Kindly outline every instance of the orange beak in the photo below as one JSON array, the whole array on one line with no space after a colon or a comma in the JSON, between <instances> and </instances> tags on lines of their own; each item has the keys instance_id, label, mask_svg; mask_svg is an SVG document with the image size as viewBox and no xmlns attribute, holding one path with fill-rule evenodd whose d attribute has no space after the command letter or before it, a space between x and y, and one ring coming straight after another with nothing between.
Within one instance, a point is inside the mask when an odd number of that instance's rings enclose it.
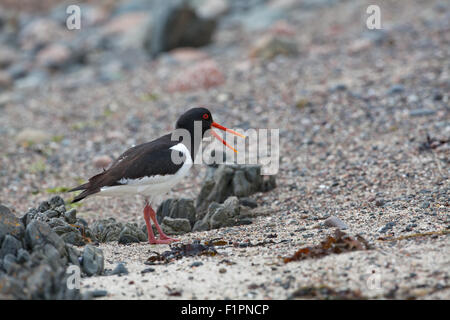
<instances>
[{"instance_id":1,"label":"orange beak","mask_svg":"<svg viewBox=\"0 0 450 320\"><path fill-rule=\"evenodd\" d=\"M213 122L212 125L212 127L218 128L218 129L229 132L240 137L245 138L247 137L233 130L227 128L215 122ZM237 153L237 150L235 149L231 146L224 140L213 130L211 128L211 132L213 136L214 136L226 146L232 150Z\"/></svg>"}]
</instances>

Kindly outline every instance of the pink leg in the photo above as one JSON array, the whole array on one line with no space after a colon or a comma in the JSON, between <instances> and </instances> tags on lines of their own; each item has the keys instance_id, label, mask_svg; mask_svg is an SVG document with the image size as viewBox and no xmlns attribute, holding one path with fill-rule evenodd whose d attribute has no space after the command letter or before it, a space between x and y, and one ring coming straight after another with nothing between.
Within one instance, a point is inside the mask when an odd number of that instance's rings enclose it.
<instances>
[{"instance_id":1,"label":"pink leg","mask_svg":"<svg viewBox=\"0 0 450 320\"><path fill-rule=\"evenodd\" d=\"M148 240L150 244L168 244L175 241L179 241L169 237L163 233L156 219L156 215L154 211L147 202L144 208L144 218L146 223L148 235ZM154 235L150 221L150 217L153 220L157 229L160 234L160 239L156 239Z\"/></svg>"}]
</instances>

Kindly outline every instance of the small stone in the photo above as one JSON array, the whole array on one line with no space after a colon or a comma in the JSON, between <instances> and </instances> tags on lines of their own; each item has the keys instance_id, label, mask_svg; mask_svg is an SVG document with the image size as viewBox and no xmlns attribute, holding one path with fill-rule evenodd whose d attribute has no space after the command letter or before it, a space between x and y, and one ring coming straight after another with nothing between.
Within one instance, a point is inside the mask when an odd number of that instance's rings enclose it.
<instances>
[{"instance_id":1,"label":"small stone","mask_svg":"<svg viewBox=\"0 0 450 320\"><path fill-rule=\"evenodd\" d=\"M202 265L203 265L203 263L199 261L195 261L197 262L193 262L190 266L191 268L194 267L198 267Z\"/></svg>"},{"instance_id":2,"label":"small stone","mask_svg":"<svg viewBox=\"0 0 450 320\"><path fill-rule=\"evenodd\" d=\"M43 213L48 219L56 218L60 216L60 213L54 210L48 210Z\"/></svg>"},{"instance_id":3,"label":"small stone","mask_svg":"<svg viewBox=\"0 0 450 320\"><path fill-rule=\"evenodd\" d=\"M249 198L240 198L239 200L241 205L252 208L256 208L258 206L258 202L257 204L256 200Z\"/></svg>"},{"instance_id":4,"label":"small stone","mask_svg":"<svg viewBox=\"0 0 450 320\"><path fill-rule=\"evenodd\" d=\"M13 79L10 74L1 70L0 71L0 90L10 88L13 84Z\"/></svg>"},{"instance_id":5,"label":"small stone","mask_svg":"<svg viewBox=\"0 0 450 320\"><path fill-rule=\"evenodd\" d=\"M48 201L51 208L56 208L58 207L65 206L65 203L63 199L59 196L54 196ZM59 212L61 212L60 210ZM64 210L65 212L65 209Z\"/></svg>"},{"instance_id":6,"label":"small stone","mask_svg":"<svg viewBox=\"0 0 450 320\"><path fill-rule=\"evenodd\" d=\"M325 220L324 225L328 227L336 227L343 230L346 229L348 229L348 226L340 219L334 216L331 216Z\"/></svg>"},{"instance_id":7,"label":"small stone","mask_svg":"<svg viewBox=\"0 0 450 320\"><path fill-rule=\"evenodd\" d=\"M17 263L22 264L29 261L30 259L30 255L27 250L23 249L19 249L17 253Z\"/></svg>"},{"instance_id":8,"label":"small stone","mask_svg":"<svg viewBox=\"0 0 450 320\"><path fill-rule=\"evenodd\" d=\"M61 237L65 242L76 246L81 246L85 245L85 241L84 239L78 230L76 231L70 232L62 234Z\"/></svg>"},{"instance_id":9,"label":"small stone","mask_svg":"<svg viewBox=\"0 0 450 320\"><path fill-rule=\"evenodd\" d=\"M198 49L192 48L176 48L178 49L171 50L169 53L172 58L181 63L190 63L198 61L203 60L209 59L208 55L205 52Z\"/></svg>"},{"instance_id":10,"label":"small stone","mask_svg":"<svg viewBox=\"0 0 450 320\"><path fill-rule=\"evenodd\" d=\"M108 292L107 290L95 290L90 292L91 296L95 298L107 296Z\"/></svg>"},{"instance_id":11,"label":"small stone","mask_svg":"<svg viewBox=\"0 0 450 320\"><path fill-rule=\"evenodd\" d=\"M433 115L437 112L435 110L429 109L415 109L410 111L409 114L411 117L415 117L428 116Z\"/></svg>"},{"instance_id":12,"label":"small stone","mask_svg":"<svg viewBox=\"0 0 450 320\"><path fill-rule=\"evenodd\" d=\"M142 274L153 272L155 271L155 269L150 267L151 268L147 268L141 271L141 275Z\"/></svg>"},{"instance_id":13,"label":"small stone","mask_svg":"<svg viewBox=\"0 0 450 320\"><path fill-rule=\"evenodd\" d=\"M168 87L168 92L190 91L202 89L207 89L213 87L219 86L225 82L225 78L217 63L212 60L206 60L195 63L187 68L181 72L177 73L175 77L169 82Z\"/></svg>"},{"instance_id":14,"label":"small stone","mask_svg":"<svg viewBox=\"0 0 450 320\"><path fill-rule=\"evenodd\" d=\"M22 249L22 243L14 237L8 234L4 238L0 251L0 259L6 255L11 254L15 256L17 254L18 250Z\"/></svg>"},{"instance_id":15,"label":"small stone","mask_svg":"<svg viewBox=\"0 0 450 320\"><path fill-rule=\"evenodd\" d=\"M118 263L114 270L110 273L113 275L121 275L128 274L129 272L123 263Z\"/></svg>"},{"instance_id":16,"label":"small stone","mask_svg":"<svg viewBox=\"0 0 450 320\"><path fill-rule=\"evenodd\" d=\"M82 270L89 276L102 274L104 267L104 259L102 250L90 245L86 245L83 253L82 260Z\"/></svg>"},{"instance_id":17,"label":"small stone","mask_svg":"<svg viewBox=\"0 0 450 320\"><path fill-rule=\"evenodd\" d=\"M377 207L381 207L385 205L385 200L383 199L377 199L375 203L375 204Z\"/></svg>"},{"instance_id":18,"label":"small stone","mask_svg":"<svg viewBox=\"0 0 450 320\"><path fill-rule=\"evenodd\" d=\"M39 52L36 57L37 65L41 67L44 67L53 69L57 69L66 67L71 61L73 57L71 51L67 46L55 43L57 44L52 44L46 47Z\"/></svg>"},{"instance_id":19,"label":"small stone","mask_svg":"<svg viewBox=\"0 0 450 320\"><path fill-rule=\"evenodd\" d=\"M227 269L225 268L220 268L219 270L219 274L220 272L222 274L227 272Z\"/></svg>"},{"instance_id":20,"label":"small stone","mask_svg":"<svg viewBox=\"0 0 450 320\"><path fill-rule=\"evenodd\" d=\"M378 229L379 234L380 233L384 233L391 229L395 226L395 222L390 222L388 223L384 226L383 227Z\"/></svg>"},{"instance_id":21,"label":"small stone","mask_svg":"<svg viewBox=\"0 0 450 320\"><path fill-rule=\"evenodd\" d=\"M73 208L68 211L64 213L64 219L65 219L67 223L71 224L75 224L77 221L76 214L76 210L77 209Z\"/></svg>"},{"instance_id":22,"label":"small stone","mask_svg":"<svg viewBox=\"0 0 450 320\"><path fill-rule=\"evenodd\" d=\"M276 36L272 34L268 34L257 41L251 50L250 55L251 57L260 58L265 60L271 59L278 55L296 56L299 52L298 49L297 44L294 40L289 37Z\"/></svg>"},{"instance_id":23,"label":"small stone","mask_svg":"<svg viewBox=\"0 0 450 320\"><path fill-rule=\"evenodd\" d=\"M13 63L17 58L17 52L13 49L9 47L1 46L0 47L0 69L4 69Z\"/></svg>"},{"instance_id":24,"label":"small stone","mask_svg":"<svg viewBox=\"0 0 450 320\"><path fill-rule=\"evenodd\" d=\"M390 95L403 93L405 90L404 86L400 84L396 84L396 85L391 86L388 91L389 96Z\"/></svg>"},{"instance_id":25,"label":"small stone","mask_svg":"<svg viewBox=\"0 0 450 320\"><path fill-rule=\"evenodd\" d=\"M51 136L46 132L41 130L29 128L27 128L23 130L16 136L16 139L17 143L22 144L26 144L28 145L38 143L43 143L47 142L51 140Z\"/></svg>"},{"instance_id":26,"label":"small stone","mask_svg":"<svg viewBox=\"0 0 450 320\"><path fill-rule=\"evenodd\" d=\"M94 168L95 167L100 169L104 168L106 169L110 164L112 161L111 157L110 157L106 155L101 155L103 156L98 156L93 159Z\"/></svg>"}]
</instances>

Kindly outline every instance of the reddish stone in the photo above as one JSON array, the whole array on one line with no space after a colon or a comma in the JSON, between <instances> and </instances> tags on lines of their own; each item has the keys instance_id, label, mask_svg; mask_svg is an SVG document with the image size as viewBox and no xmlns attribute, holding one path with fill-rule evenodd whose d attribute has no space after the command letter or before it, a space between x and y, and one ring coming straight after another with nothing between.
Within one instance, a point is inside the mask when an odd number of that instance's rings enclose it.
<instances>
[{"instance_id":1,"label":"reddish stone","mask_svg":"<svg viewBox=\"0 0 450 320\"><path fill-rule=\"evenodd\" d=\"M107 168L110 164L112 161L112 160L109 156L105 155L101 156L98 156L93 159L93 163L96 168Z\"/></svg>"},{"instance_id":2,"label":"reddish stone","mask_svg":"<svg viewBox=\"0 0 450 320\"><path fill-rule=\"evenodd\" d=\"M219 69L217 65L214 61L210 60L199 62L181 72L177 73L177 77L170 82L168 86L168 91L172 92L181 91L188 91L201 89L205 89L223 84L225 80L223 73Z\"/></svg>"}]
</instances>

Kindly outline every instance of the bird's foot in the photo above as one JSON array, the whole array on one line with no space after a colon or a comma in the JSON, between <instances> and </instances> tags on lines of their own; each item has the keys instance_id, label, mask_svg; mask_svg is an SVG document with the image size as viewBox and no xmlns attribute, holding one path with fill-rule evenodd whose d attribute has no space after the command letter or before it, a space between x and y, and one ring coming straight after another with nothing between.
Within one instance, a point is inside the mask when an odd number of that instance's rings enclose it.
<instances>
[{"instance_id":1,"label":"bird's foot","mask_svg":"<svg viewBox=\"0 0 450 320\"><path fill-rule=\"evenodd\" d=\"M166 236L168 235L162 234L161 236L160 234L160 239L163 240L170 240L174 242L179 241L181 240L173 238Z\"/></svg>"},{"instance_id":2,"label":"bird's foot","mask_svg":"<svg viewBox=\"0 0 450 320\"><path fill-rule=\"evenodd\" d=\"M166 239L162 239L162 238L160 239L150 239L149 242L151 244L169 244L176 241L180 241L179 240L170 238Z\"/></svg>"}]
</instances>

